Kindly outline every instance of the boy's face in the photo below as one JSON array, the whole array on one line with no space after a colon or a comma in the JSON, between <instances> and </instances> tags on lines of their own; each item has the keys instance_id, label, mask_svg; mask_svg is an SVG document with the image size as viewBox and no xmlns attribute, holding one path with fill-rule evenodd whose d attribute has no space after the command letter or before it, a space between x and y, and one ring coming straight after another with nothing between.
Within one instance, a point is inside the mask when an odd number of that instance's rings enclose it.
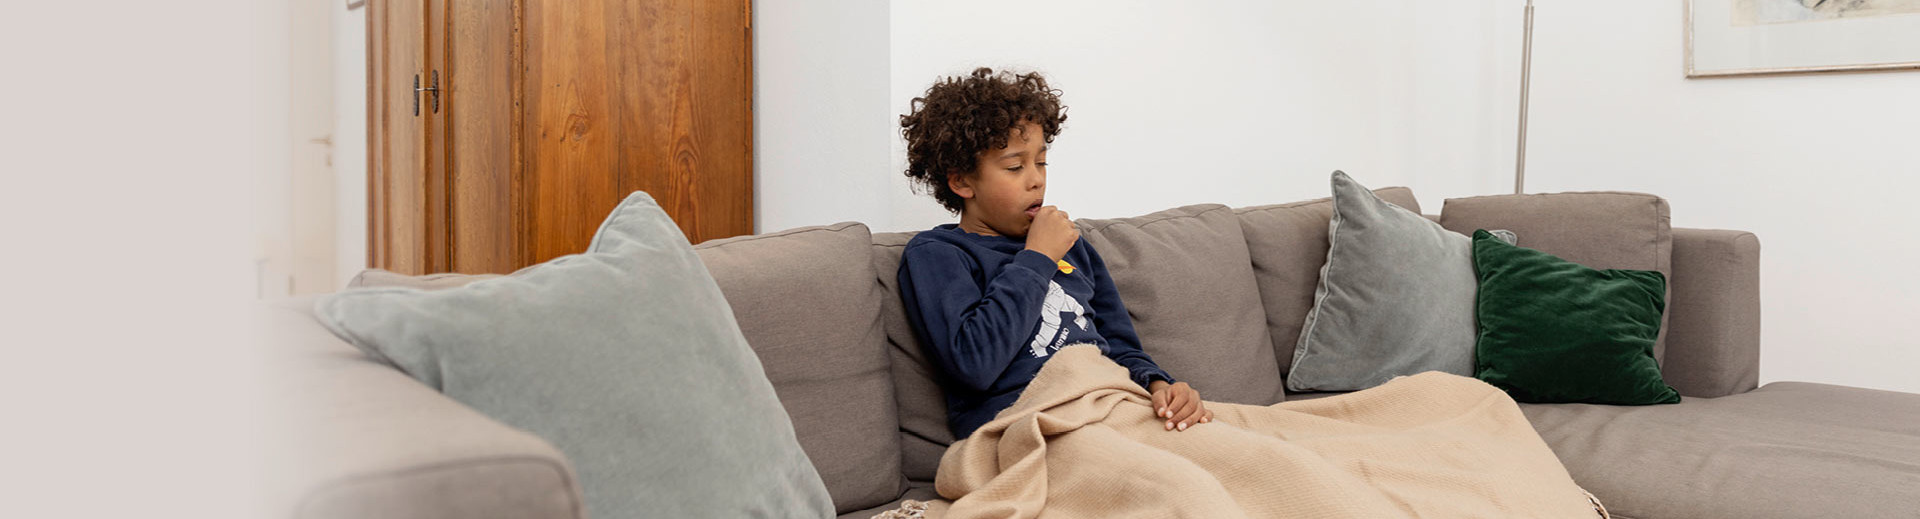
<instances>
[{"instance_id":1,"label":"boy's face","mask_svg":"<svg viewBox=\"0 0 1920 519\"><path fill-rule=\"evenodd\" d=\"M977 155L977 168L969 174L949 175L949 186L956 194L965 199L960 225L963 230L979 234L1025 238L1035 213L1043 205L1046 185L1046 156L1048 148L1038 123L1026 122L1012 132L1005 147L983 151Z\"/></svg>"}]
</instances>

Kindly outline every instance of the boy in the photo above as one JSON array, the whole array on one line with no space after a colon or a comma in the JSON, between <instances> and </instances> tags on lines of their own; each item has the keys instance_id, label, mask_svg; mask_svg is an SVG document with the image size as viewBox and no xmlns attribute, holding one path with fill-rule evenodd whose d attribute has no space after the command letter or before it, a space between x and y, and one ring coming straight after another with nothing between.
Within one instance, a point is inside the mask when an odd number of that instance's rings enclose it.
<instances>
[{"instance_id":1,"label":"boy","mask_svg":"<svg viewBox=\"0 0 1920 519\"><path fill-rule=\"evenodd\" d=\"M957 224L944 224L915 236L904 250L898 277L907 314L917 334L944 374L949 428L963 439L1015 401L1052 353L1069 344L1093 343L1151 393L1153 407L1170 432L1212 420L1195 389L1170 377L1142 350L1125 307L1100 257L1080 234L1065 212L1044 204L1047 150L1067 116L1058 96L1038 73L1016 75L979 67L968 76L947 78L933 85L900 120L908 151L908 176L961 219Z\"/></svg>"}]
</instances>

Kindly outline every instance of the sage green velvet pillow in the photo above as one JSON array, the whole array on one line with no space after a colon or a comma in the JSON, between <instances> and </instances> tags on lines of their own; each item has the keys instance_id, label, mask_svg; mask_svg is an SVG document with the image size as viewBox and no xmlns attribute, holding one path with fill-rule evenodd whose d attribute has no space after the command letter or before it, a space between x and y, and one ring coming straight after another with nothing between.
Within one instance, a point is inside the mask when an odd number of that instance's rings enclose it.
<instances>
[{"instance_id":1,"label":"sage green velvet pillow","mask_svg":"<svg viewBox=\"0 0 1920 519\"><path fill-rule=\"evenodd\" d=\"M636 191L611 212L584 253L565 256L504 276L439 290L396 287L350 290L319 299L314 312L322 324L360 350L502 423L531 432L554 444L576 464L588 518L684 517L822 518L836 515L829 491L798 441L791 421L716 282L674 222L648 194Z\"/></svg>"},{"instance_id":2,"label":"sage green velvet pillow","mask_svg":"<svg viewBox=\"0 0 1920 519\"><path fill-rule=\"evenodd\" d=\"M1508 244L1484 229L1473 234L1473 258L1479 282L1476 310L1479 332L1476 347L1476 377L1508 392L1516 401L1536 403L1579 403L1629 405L1678 403L1681 396L1663 381L1653 352L1665 305L1666 279L1660 272L1622 269L1595 270L1539 251Z\"/></svg>"},{"instance_id":3,"label":"sage green velvet pillow","mask_svg":"<svg viewBox=\"0 0 1920 519\"><path fill-rule=\"evenodd\" d=\"M1366 390L1397 377L1435 370L1466 377L1472 373L1475 341L1474 316L1470 304L1477 284L1471 262L1471 239L1446 229L1419 214L1387 202L1343 172L1335 171L1330 179L1334 209L1329 221L1328 250L1311 308L1303 323L1286 380L1287 388L1297 392Z\"/></svg>"}]
</instances>

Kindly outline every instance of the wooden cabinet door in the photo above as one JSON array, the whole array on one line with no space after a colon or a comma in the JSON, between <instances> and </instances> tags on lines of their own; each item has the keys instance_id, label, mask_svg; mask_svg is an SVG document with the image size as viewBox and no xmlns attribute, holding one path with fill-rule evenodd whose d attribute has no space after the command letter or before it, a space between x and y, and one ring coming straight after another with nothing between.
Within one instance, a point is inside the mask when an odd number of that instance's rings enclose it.
<instances>
[{"instance_id":1,"label":"wooden cabinet door","mask_svg":"<svg viewBox=\"0 0 1920 519\"><path fill-rule=\"evenodd\" d=\"M521 119L516 115L517 85L514 74L518 60L514 27L516 13L514 0L431 0L434 10L446 14L446 51L441 54L441 70L446 78L444 111L439 119L446 144L448 250L451 256L448 271L471 273L507 273L535 262L519 254L518 219L523 212L514 182L521 172L515 159L514 130Z\"/></svg>"},{"instance_id":2,"label":"wooden cabinet door","mask_svg":"<svg viewBox=\"0 0 1920 519\"><path fill-rule=\"evenodd\" d=\"M410 275L436 272L505 273L555 257L584 251L601 220L632 191L649 191L692 242L752 233L752 100L750 18L747 0L386 0L369 3L369 264Z\"/></svg>"},{"instance_id":3,"label":"wooden cabinet door","mask_svg":"<svg viewBox=\"0 0 1920 519\"><path fill-rule=\"evenodd\" d=\"M368 3L369 44L368 53L369 183L368 187L369 265L405 273L431 272L426 224L427 202L425 163L426 134L424 114L431 110L430 100L421 99L413 88L415 79L423 82L423 88L431 85L431 76L424 77L426 6L423 0L386 0Z\"/></svg>"},{"instance_id":4,"label":"wooden cabinet door","mask_svg":"<svg viewBox=\"0 0 1920 519\"><path fill-rule=\"evenodd\" d=\"M607 212L633 190L648 191L693 242L752 233L752 115L751 44L747 1L675 0L524 0L525 123L520 134L525 172L522 195L528 199L527 232L532 262L583 250Z\"/></svg>"}]
</instances>

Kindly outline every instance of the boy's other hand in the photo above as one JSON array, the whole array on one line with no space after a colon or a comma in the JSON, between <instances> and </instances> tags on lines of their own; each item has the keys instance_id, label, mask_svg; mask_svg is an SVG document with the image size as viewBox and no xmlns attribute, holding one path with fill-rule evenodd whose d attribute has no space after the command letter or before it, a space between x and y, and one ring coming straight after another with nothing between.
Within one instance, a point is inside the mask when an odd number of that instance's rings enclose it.
<instances>
[{"instance_id":1,"label":"boy's other hand","mask_svg":"<svg viewBox=\"0 0 1920 519\"><path fill-rule=\"evenodd\" d=\"M1163 380L1153 380L1149 386L1152 397L1152 404L1156 417L1166 420L1165 429L1183 431L1193 425L1210 422L1213 415L1211 411L1205 409L1204 404L1197 392L1184 382L1170 384Z\"/></svg>"},{"instance_id":2,"label":"boy's other hand","mask_svg":"<svg viewBox=\"0 0 1920 519\"><path fill-rule=\"evenodd\" d=\"M1026 248L1040 252L1059 262L1080 238L1080 232L1070 219L1065 211L1061 211L1056 206L1048 205L1040 208L1035 214L1026 237Z\"/></svg>"}]
</instances>

